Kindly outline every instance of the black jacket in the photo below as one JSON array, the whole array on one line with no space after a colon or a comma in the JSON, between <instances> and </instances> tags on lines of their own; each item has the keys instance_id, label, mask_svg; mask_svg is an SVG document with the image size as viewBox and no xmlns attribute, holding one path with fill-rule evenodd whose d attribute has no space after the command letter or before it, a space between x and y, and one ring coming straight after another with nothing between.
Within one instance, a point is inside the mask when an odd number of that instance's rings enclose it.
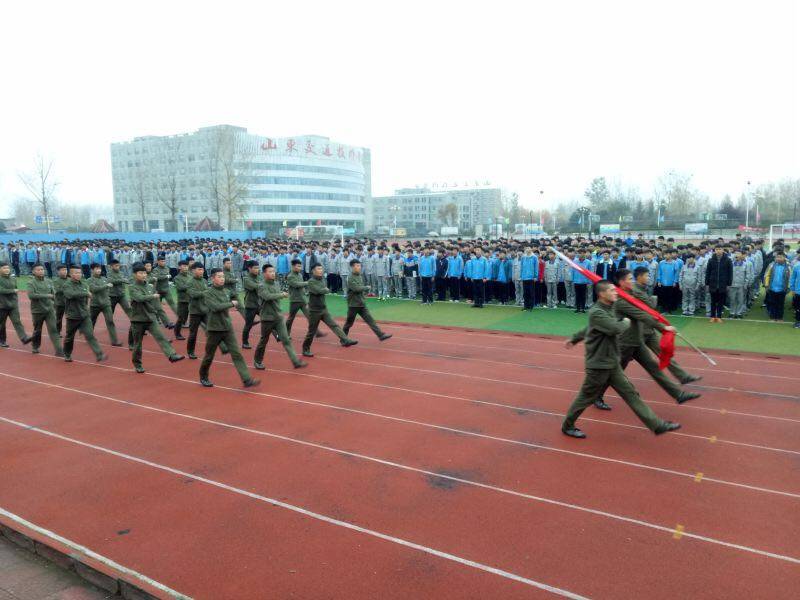
<instances>
[{"instance_id":1,"label":"black jacket","mask_svg":"<svg viewBox=\"0 0 800 600\"><path fill-rule=\"evenodd\" d=\"M733 264L729 256L724 255L719 259L715 253L708 261L706 269L705 282L709 287L709 292L725 292L732 283L733 271L732 273Z\"/></svg>"}]
</instances>

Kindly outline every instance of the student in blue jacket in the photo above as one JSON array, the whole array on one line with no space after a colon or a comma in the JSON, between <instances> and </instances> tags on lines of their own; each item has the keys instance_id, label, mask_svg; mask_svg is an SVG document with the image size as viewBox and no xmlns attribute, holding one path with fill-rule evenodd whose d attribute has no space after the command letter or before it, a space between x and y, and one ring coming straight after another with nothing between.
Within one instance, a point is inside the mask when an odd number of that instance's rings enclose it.
<instances>
[{"instance_id":1,"label":"student in blue jacket","mask_svg":"<svg viewBox=\"0 0 800 600\"><path fill-rule=\"evenodd\" d=\"M530 247L526 247L525 253L520 259L520 279L523 289L523 310L532 311L535 305L535 282L538 278L538 256L534 255Z\"/></svg>"},{"instance_id":2,"label":"student in blue jacket","mask_svg":"<svg viewBox=\"0 0 800 600\"><path fill-rule=\"evenodd\" d=\"M576 307L575 313L586 313L586 300L588 284L591 284L590 280L579 271L573 271L573 282L575 287ZM592 271L592 262L586 257L587 251L581 248L578 252L578 256L575 262L588 271Z\"/></svg>"},{"instance_id":3,"label":"student in blue jacket","mask_svg":"<svg viewBox=\"0 0 800 600\"><path fill-rule=\"evenodd\" d=\"M494 277L495 277L495 288L496 296L501 305L505 305L508 301L508 293L509 289L508 284L511 278L511 262L506 257L506 253L501 251L498 258L497 267Z\"/></svg>"},{"instance_id":4,"label":"student in blue jacket","mask_svg":"<svg viewBox=\"0 0 800 600\"><path fill-rule=\"evenodd\" d=\"M425 248L422 255L419 259L419 276L421 281L422 305L433 305L433 282L436 272L436 258L431 252L430 248Z\"/></svg>"},{"instance_id":5,"label":"student in blue jacket","mask_svg":"<svg viewBox=\"0 0 800 600\"><path fill-rule=\"evenodd\" d=\"M450 293L450 302L460 302L460 287L461 279L464 274L464 261L456 248L453 248L449 257L447 257L447 271L446 276Z\"/></svg>"},{"instance_id":6,"label":"student in blue jacket","mask_svg":"<svg viewBox=\"0 0 800 600\"><path fill-rule=\"evenodd\" d=\"M489 265L487 260L483 255L482 248L478 247L475 249L476 257L471 261L472 265L471 275L473 283L473 308L483 308L485 297L485 286L490 274Z\"/></svg>"}]
</instances>

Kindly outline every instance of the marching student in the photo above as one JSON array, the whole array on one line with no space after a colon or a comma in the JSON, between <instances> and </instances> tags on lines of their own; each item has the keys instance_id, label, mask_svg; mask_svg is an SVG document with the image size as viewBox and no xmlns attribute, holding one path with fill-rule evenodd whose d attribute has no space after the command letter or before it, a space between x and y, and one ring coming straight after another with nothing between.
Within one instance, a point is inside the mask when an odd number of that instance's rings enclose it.
<instances>
[{"instance_id":1,"label":"marching student","mask_svg":"<svg viewBox=\"0 0 800 600\"><path fill-rule=\"evenodd\" d=\"M342 330L347 337L353 325L357 316L361 316L380 341L384 341L392 337L392 334L384 333L380 328L371 315L364 302L364 293L368 291L371 287L364 285L361 273L361 262L357 259L350 260L351 272L348 282L348 293L347 297L348 307L347 319ZM346 345L344 339L339 343Z\"/></svg>"},{"instance_id":2,"label":"marching student","mask_svg":"<svg viewBox=\"0 0 800 600\"><path fill-rule=\"evenodd\" d=\"M23 344L29 344L33 339L26 333L20 317L18 299L18 292L16 278L11 276L11 266L7 263L3 261L0 265L0 347L7 348L6 335L6 321L10 319L17 335Z\"/></svg>"},{"instance_id":3,"label":"marching student","mask_svg":"<svg viewBox=\"0 0 800 600\"><path fill-rule=\"evenodd\" d=\"M137 263L132 266L134 282L130 289L131 304L130 313L131 330L133 334L133 343L132 362L137 373L145 373L142 362L142 348L145 332L149 332L171 363L177 362L184 359L184 356L177 354L162 332L158 324L157 312L153 300L160 300L160 295L148 281L147 272L143 264Z\"/></svg>"},{"instance_id":4,"label":"marching student","mask_svg":"<svg viewBox=\"0 0 800 600\"><path fill-rule=\"evenodd\" d=\"M168 329L172 329L174 325L170 320L163 308L160 297L158 300L154 300L154 307L157 311L159 322ZM144 264L147 274L147 281L158 291L159 284L157 275L153 269L152 264L149 260L145 259ZM149 251L147 254L151 254Z\"/></svg>"},{"instance_id":5,"label":"marching student","mask_svg":"<svg viewBox=\"0 0 800 600\"><path fill-rule=\"evenodd\" d=\"M348 347L359 343L347 337L346 335L330 315L327 309L325 295L331 293L323 281L323 266L318 264L312 269L311 277L308 282L309 301L308 305L309 313L308 317L309 321L308 330L303 343L303 356L312 357L311 346L321 321L325 323L338 337L343 346ZM346 282L349 278L349 274L342 279Z\"/></svg>"},{"instance_id":6,"label":"marching student","mask_svg":"<svg viewBox=\"0 0 800 600\"><path fill-rule=\"evenodd\" d=\"M192 276L190 284L187 287L187 293L189 297L189 333L186 348L188 358L193 359L197 359L195 352L197 335L198 331L201 326L205 329L207 322L207 309L205 301L205 293L208 288L208 284L204 276L204 264L198 261L192 264Z\"/></svg>"},{"instance_id":7,"label":"marching student","mask_svg":"<svg viewBox=\"0 0 800 600\"><path fill-rule=\"evenodd\" d=\"M659 363L655 356L645 345L641 329L645 326L660 332L667 331L675 331L674 327L664 325L649 314L638 308L624 299L620 298L613 303L614 314L619 318L628 318L631 323L630 327L619 336L619 342L621 366L624 371L630 362L635 359L663 390L680 404L700 397L699 393L685 392L671 380L659 368ZM634 285L633 276L629 270L624 268L617 271L618 280L617 284L623 291L631 293ZM612 409L602 399L594 403L596 407L605 410Z\"/></svg>"},{"instance_id":8,"label":"marching student","mask_svg":"<svg viewBox=\"0 0 800 600\"><path fill-rule=\"evenodd\" d=\"M43 324L47 326L49 336L57 357L64 357L60 334L56 325L56 314L54 305L55 293L52 280L45 277L45 268L39 263L34 263L32 271L33 277L28 284L28 295L33 322L32 349L32 354L38 354L40 350Z\"/></svg>"},{"instance_id":9,"label":"marching student","mask_svg":"<svg viewBox=\"0 0 800 600\"><path fill-rule=\"evenodd\" d=\"M108 281L112 286L109 291L109 296L111 312L113 316L117 305L121 306L124 313L129 317L131 308L126 295L126 289L130 282L129 277L122 272L122 266L118 259L112 259L109 263L109 269L106 277Z\"/></svg>"},{"instance_id":10,"label":"marching student","mask_svg":"<svg viewBox=\"0 0 800 600\"><path fill-rule=\"evenodd\" d=\"M88 288L91 295L90 306L90 317L93 329L96 325L97 317L101 314L103 314L112 347L119 347L123 344L118 339L111 309L111 304L109 293L113 285L102 274L102 265L93 262L90 266L91 277L87 281Z\"/></svg>"},{"instance_id":11,"label":"marching student","mask_svg":"<svg viewBox=\"0 0 800 600\"><path fill-rule=\"evenodd\" d=\"M263 360L270 335L275 332L295 368L301 368L307 366L306 362L299 359L292 347L284 318L280 311L280 300L289 297L288 293L282 291L276 279L276 269L270 264L265 264L262 268L263 284L257 288L257 293L261 302L259 311L261 330L260 338L254 354L254 367L258 370L265 370Z\"/></svg>"},{"instance_id":12,"label":"marching student","mask_svg":"<svg viewBox=\"0 0 800 600\"><path fill-rule=\"evenodd\" d=\"M56 268L56 276L53 281L53 286L55 294L54 307L55 305L55 316L57 330L60 336L62 331L64 314L66 305L63 293L63 287L68 278L68 268L66 264L58 264Z\"/></svg>"},{"instance_id":13,"label":"marching student","mask_svg":"<svg viewBox=\"0 0 800 600\"><path fill-rule=\"evenodd\" d=\"M152 276L155 280L155 290L159 293L160 297L159 302L165 301L177 318L177 306L175 300L170 292L170 270L166 265L166 258L165 253L161 252L158 256L155 269L153 267ZM168 320L167 328L172 329L175 325Z\"/></svg>"},{"instance_id":14,"label":"marching student","mask_svg":"<svg viewBox=\"0 0 800 600\"><path fill-rule=\"evenodd\" d=\"M627 317L620 321L615 318L612 307L618 298L617 290L611 282L602 280L595 284L598 302L593 305L588 314L589 322L586 328L576 333L565 345L569 349L582 340L585 346L585 378L579 393L568 410L562 425L562 432L568 436L581 439L586 437L585 433L574 425L585 409L601 398L604 390L611 386L623 399L644 424L657 435L680 429L680 424L662 420L653 411L640 397L637 391L622 370L617 337L632 325Z\"/></svg>"},{"instance_id":15,"label":"marching student","mask_svg":"<svg viewBox=\"0 0 800 600\"><path fill-rule=\"evenodd\" d=\"M288 336L291 336L291 329L297 312L302 312L306 319L310 319L308 304L308 293L307 295L308 281L304 281L302 270L303 267L301 259L293 259L291 262L291 271L287 278L287 282L289 297L289 315L286 322ZM328 334L318 330L315 337L323 337Z\"/></svg>"},{"instance_id":16,"label":"marching student","mask_svg":"<svg viewBox=\"0 0 800 600\"><path fill-rule=\"evenodd\" d=\"M210 285L205 291L205 303L207 311L205 354L201 363L199 372L200 382L203 387L213 387L213 383L209 379L209 374L217 348L224 343L245 388L253 387L260 384L260 380L253 378L238 347L233 327L229 313L229 309L238 307L238 301L231 298L230 290L225 288L225 274L222 269L214 268L209 273Z\"/></svg>"},{"instance_id":17,"label":"marching student","mask_svg":"<svg viewBox=\"0 0 800 600\"><path fill-rule=\"evenodd\" d=\"M634 284L630 292L632 296L655 310L657 306L657 298L648 293L650 272L649 267L637 267L633 273ZM657 356L660 352L660 334L654 327L650 327L647 323L642 323L642 334L645 345ZM693 375L687 372L672 358L668 367L671 374L682 384L686 384L702 380L701 376Z\"/></svg>"},{"instance_id":18,"label":"marching student","mask_svg":"<svg viewBox=\"0 0 800 600\"><path fill-rule=\"evenodd\" d=\"M250 331L254 324L255 318L258 314L260 309L260 300L259 291L265 282L259 271L258 262L253 260L249 260L244 263L246 271L242 281L245 294L244 309L244 317L245 323L242 332L242 349L250 349L249 338ZM227 286L227 273L226 275L226 288Z\"/></svg>"},{"instance_id":19,"label":"marching student","mask_svg":"<svg viewBox=\"0 0 800 600\"><path fill-rule=\"evenodd\" d=\"M189 262L185 258L178 261L178 272L173 280L176 292L177 300L177 317L174 330L175 340L182 341L186 339L182 334L182 328L187 326L189 321L189 312L190 298L188 293L188 289L191 284L192 276L189 271Z\"/></svg>"},{"instance_id":20,"label":"marching student","mask_svg":"<svg viewBox=\"0 0 800 600\"><path fill-rule=\"evenodd\" d=\"M72 264L69 269L69 278L62 288L65 300L66 333L63 346L65 362L72 362L72 354L76 332L80 331L95 354L98 363L107 359L94 335L88 305L90 293L83 280L83 272L82 265Z\"/></svg>"}]
</instances>

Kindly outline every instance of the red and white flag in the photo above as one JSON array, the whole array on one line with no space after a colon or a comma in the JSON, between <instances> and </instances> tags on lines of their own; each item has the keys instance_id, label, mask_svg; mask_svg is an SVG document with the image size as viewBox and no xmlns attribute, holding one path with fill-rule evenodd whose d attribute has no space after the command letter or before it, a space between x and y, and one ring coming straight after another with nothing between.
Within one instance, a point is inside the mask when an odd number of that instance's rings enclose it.
<instances>
[{"instance_id":1,"label":"red and white flag","mask_svg":"<svg viewBox=\"0 0 800 600\"><path fill-rule=\"evenodd\" d=\"M668 366L675 352L675 333L672 331L663 331L660 342L659 365L659 369L663 370ZM637 308L647 313L654 318L665 325L670 327L670 322L660 313L652 308L648 305L616 286L619 296ZM603 280L601 276L581 266L570 259L554 247L550 248L558 257L572 268L582 274L594 283Z\"/></svg>"}]
</instances>

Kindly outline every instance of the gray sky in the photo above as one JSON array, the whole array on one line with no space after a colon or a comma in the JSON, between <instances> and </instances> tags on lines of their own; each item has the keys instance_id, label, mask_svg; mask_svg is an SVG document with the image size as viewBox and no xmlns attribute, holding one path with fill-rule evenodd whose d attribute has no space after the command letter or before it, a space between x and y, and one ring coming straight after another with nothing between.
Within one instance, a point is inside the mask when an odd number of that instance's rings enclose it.
<instances>
[{"instance_id":1,"label":"gray sky","mask_svg":"<svg viewBox=\"0 0 800 600\"><path fill-rule=\"evenodd\" d=\"M21 191L16 171L29 168L37 151L55 159L61 201L73 203L112 203L109 143L140 135L178 133L217 123L237 124L259 134L279 137L314 133L373 149L373 193L415 184L488 179L519 192L524 205L536 208L581 195L592 177L602 175L637 186L647 196L659 175L671 169L692 173L697 186L715 196L740 194L749 178L755 183L800 174L800 13L795 1L547 2L367 2L225 2L202 8L197 2L160 2L7 2L0 39L4 84L0 99L0 214Z\"/></svg>"}]
</instances>

